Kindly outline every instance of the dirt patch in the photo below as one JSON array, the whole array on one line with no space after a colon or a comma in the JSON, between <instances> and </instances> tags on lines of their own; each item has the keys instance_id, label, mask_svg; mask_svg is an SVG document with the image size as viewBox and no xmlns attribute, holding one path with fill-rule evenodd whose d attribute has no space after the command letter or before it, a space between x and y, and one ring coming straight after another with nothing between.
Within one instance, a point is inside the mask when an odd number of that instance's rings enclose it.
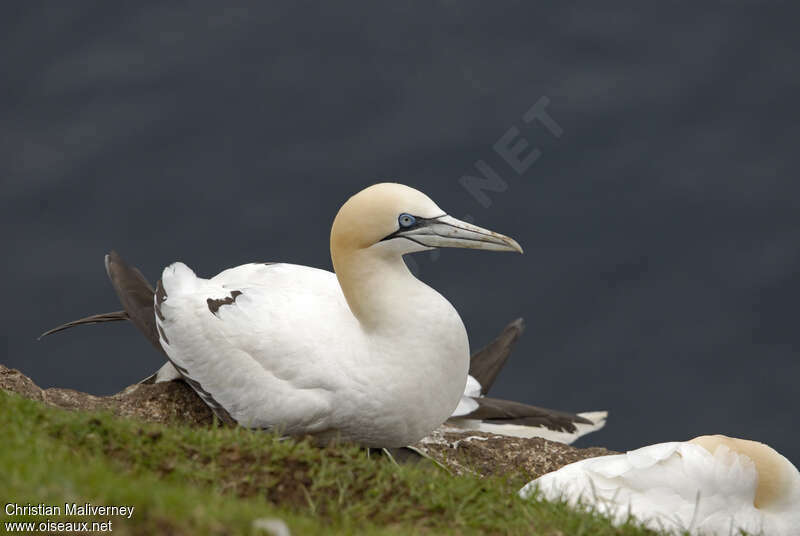
<instances>
[{"instance_id":1,"label":"dirt patch","mask_svg":"<svg viewBox=\"0 0 800 536\"><path fill-rule=\"evenodd\" d=\"M539 438L527 439L476 432L451 432L439 429L414 446L443 464L457 474L473 473L484 476L526 473L535 478L569 464L583 459L618 453L599 447L593 447L581 449L568 445Z\"/></svg>"},{"instance_id":2,"label":"dirt patch","mask_svg":"<svg viewBox=\"0 0 800 536\"><path fill-rule=\"evenodd\" d=\"M170 382L155 384L134 384L120 392L110 396L96 396L66 388L54 388L42 389L29 378L16 369L9 369L0 363L0 388L62 409L88 411L110 411L120 416L138 418L145 421L162 423L175 422L201 426L210 426L214 421L213 413L185 382Z\"/></svg>"},{"instance_id":3,"label":"dirt patch","mask_svg":"<svg viewBox=\"0 0 800 536\"><path fill-rule=\"evenodd\" d=\"M473 432L456 432L440 429L413 446L457 474L471 473L486 476L525 472L536 477L581 459L617 453L600 447L580 449L564 444L537 438L527 439ZM193 426L209 427L215 422L213 413L186 383L177 381L154 384L135 384L114 395L101 397L69 389L56 388L42 389L21 372L0 365L0 388L62 409L88 411L108 410L117 415L158 423L175 422ZM276 480L268 494L270 499L280 497L281 502L306 503L311 484L307 463L301 460L278 475L265 470L253 475L254 468L259 466L252 453L243 453L234 449L221 452L215 463L224 463L231 474L224 485L238 495L246 496L264 487L262 478ZM172 470L166 465L159 469L165 474ZM159 441L157 432L150 440ZM297 478L286 479L287 474ZM187 456L200 454L187 452Z\"/></svg>"}]
</instances>

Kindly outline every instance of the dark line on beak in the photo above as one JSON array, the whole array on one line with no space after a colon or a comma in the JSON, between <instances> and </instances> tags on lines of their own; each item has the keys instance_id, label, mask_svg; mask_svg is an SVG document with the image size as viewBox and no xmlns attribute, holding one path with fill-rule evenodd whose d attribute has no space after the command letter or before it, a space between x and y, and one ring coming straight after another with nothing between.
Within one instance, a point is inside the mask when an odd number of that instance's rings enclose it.
<instances>
[{"instance_id":1,"label":"dark line on beak","mask_svg":"<svg viewBox=\"0 0 800 536\"><path fill-rule=\"evenodd\" d=\"M408 238L401 235L401 233L420 228L424 226L430 222L436 220L438 223L438 219L443 217L448 214L444 214L433 218L423 218L415 216L417 222L408 227L401 227L392 233L380 240L384 241L399 237Z\"/></svg>"},{"instance_id":2,"label":"dark line on beak","mask_svg":"<svg viewBox=\"0 0 800 536\"><path fill-rule=\"evenodd\" d=\"M487 243L497 245L502 245L509 246L505 242L499 241L498 242L480 239L479 238L457 237L450 237L433 233L427 234L417 234L413 236L417 236L422 237L427 236L431 236L453 240L468 241L472 241L482 243ZM477 233L479 234L493 238L492 235L485 235L481 233ZM406 236L401 236L404 238L409 238ZM435 246L426 246L429 247L437 247Z\"/></svg>"},{"instance_id":3,"label":"dark line on beak","mask_svg":"<svg viewBox=\"0 0 800 536\"><path fill-rule=\"evenodd\" d=\"M403 238L409 240L418 244L424 247L433 249L437 249L437 246L433 246L425 244L408 236L402 235L401 235L397 237L399 238ZM430 236L434 236L436 235L432 235Z\"/></svg>"}]
</instances>

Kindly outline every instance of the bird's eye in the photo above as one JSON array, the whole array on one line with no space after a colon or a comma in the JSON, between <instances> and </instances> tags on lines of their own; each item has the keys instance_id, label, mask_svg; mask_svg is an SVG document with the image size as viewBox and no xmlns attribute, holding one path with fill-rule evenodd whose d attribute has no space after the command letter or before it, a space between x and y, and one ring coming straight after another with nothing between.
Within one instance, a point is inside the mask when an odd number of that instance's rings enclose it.
<instances>
[{"instance_id":1,"label":"bird's eye","mask_svg":"<svg viewBox=\"0 0 800 536\"><path fill-rule=\"evenodd\" d=\"M399 216L398 221L400 226L406 228L410 227L416 223L415 217L406 213L404 213Z\"/></svg>"}]
</instances>

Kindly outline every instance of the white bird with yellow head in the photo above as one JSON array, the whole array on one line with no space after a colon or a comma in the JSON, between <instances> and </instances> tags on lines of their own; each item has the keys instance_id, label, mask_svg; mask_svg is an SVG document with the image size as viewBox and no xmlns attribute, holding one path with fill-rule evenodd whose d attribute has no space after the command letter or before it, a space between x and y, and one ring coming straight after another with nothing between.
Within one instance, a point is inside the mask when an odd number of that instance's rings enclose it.
<instances>
[{"instance_id":1,"label":"white bird with yellow head","mask_svg":"<svg viewBox=\"0 0 800 536\"><path fill-rule=\"evenodd\" d=\"M330 242L334 272L291 264L248 264L226 270L211 279L198 278L184 263L174 263L165 269L155 294L155 319L160 345L181 375L220 416L248 427L276 429L287 435L312 435L324 442L336 438L374 447L403 447L422 438L452 415L464 391L470 358L467 334L459 314L445 298L413 276L402 259L405 254L443 247L452 247L523 252L513 239L452 218L421 192L399 184L381 182L353 195L341 208L333 223Z\"/></svg>"},{"instance_id":2,"label":"white bird with yellow head","mask_svg":"<svg viewBox=\"0 0 800 536\"><path fill-rule=\"evenodd\" d=\"M553 501L562 500L573 506L593 510L609 517L619 525L632 517L651 529L702 536L728 536L743 533L776 536L800 536L800 472L789 460L767 445L754 441L718 435L698 437L686 442L670 442L646 446L623 454L586 459L564 466L529 483L518 492L524 499L537 496Z\"/></svg>"}]
</instances>

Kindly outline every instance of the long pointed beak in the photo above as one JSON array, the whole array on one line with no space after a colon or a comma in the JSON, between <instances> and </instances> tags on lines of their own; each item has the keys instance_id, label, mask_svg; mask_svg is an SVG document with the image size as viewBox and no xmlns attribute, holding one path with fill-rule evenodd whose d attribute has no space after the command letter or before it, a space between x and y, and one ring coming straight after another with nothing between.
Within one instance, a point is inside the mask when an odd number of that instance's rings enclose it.
<instances>
[{"instance_id":1,"label":"long pointed beak","mask_svg":"<svg viewBox=\"0 0 800 536\"><path fill-rule=\"evenodd\" d=\"M428 247L452 247L501 251L515 251L523 254L523 250L517 242L511 238L445 215L440 217L423 220L413 227L407 230L401 230L395 235L406 237Z\"/></svg>"}]
</instances>

